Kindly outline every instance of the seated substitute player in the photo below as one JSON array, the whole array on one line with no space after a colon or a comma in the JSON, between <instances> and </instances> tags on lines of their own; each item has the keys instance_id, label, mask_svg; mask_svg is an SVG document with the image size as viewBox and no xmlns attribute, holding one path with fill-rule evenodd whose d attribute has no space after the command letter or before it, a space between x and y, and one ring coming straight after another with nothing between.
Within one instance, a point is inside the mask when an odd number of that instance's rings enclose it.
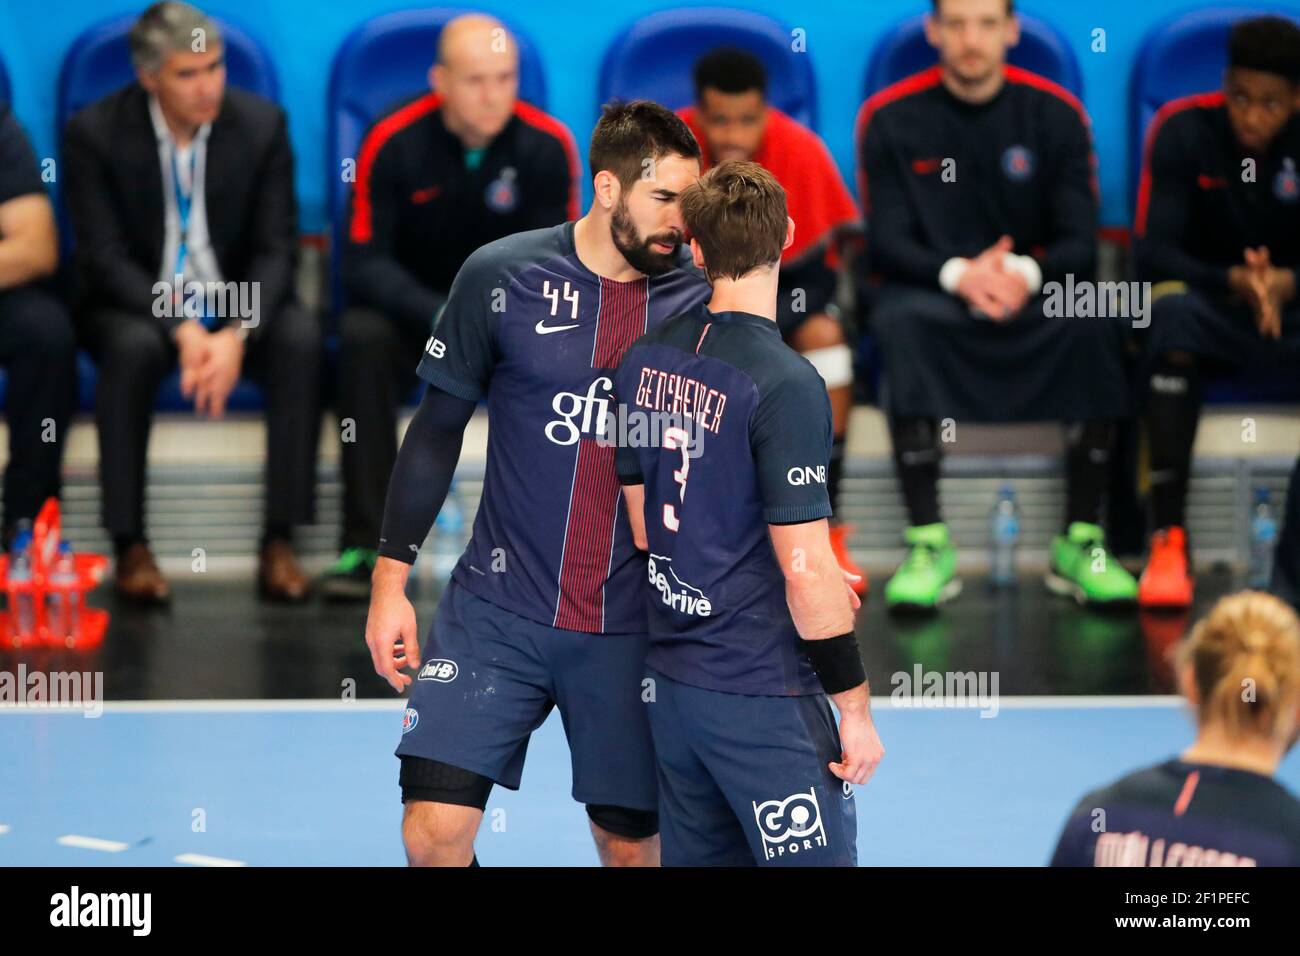
<instances>
[{"instance_id":1,"label":"seated substitute player","mask_svg":"<svg viewBox=\"0 0 1300 956\"><path fill-rule=\"evenodd\" d=\"M350 441L341 442L344 493L341 554L320 581L324 597L337 600L368 600L387 484L397 452L396 409L416 383L411 357L419 354L459 267L476 248L504 236L578 218L578 158L572 135L560 122L518 99L518 51L514 40L495 18L468 13L450 20L439 34L437 60L428 73L433 89L377 121L362 143L351 204L344 276L351 304L341 317L339 418L354 423Z\"/></svg>"},{"instance_id":2,"label":"seated substitute player","mask_svg":"<svg viewBox=\"0 0 1300 956\"><path fill-rule=\"evenodd\" d=\"M824 380L831 400L834 432L827 487L832 507L836 506L853 398L853 360L835 299L838 277L838 241L845 231L859 227L858 210L825 144L817 135L766 101L767 77L762 61L747 51L722 47L702 57L694 66L695 104L679 111L701 144L703 168L725 160L753 161L768 169L785 188L791 217L798 225L795 242L782 253L777 320L783 339L812 363ZM831 541L840 565L860 579L855 587L860 595L867 591L867 578L853 561L846 542L850 528L831 517Z\"/></svg>"},{"instance_id":3,"label":"seated substitute player","mask_svg":"<svg viewBox=\"0 0 1300 956\"><path fill-rule=\"evenodd\" d=\"M830 547L826 482L832 419L823 383L812 364L783 345L776 322L781 251L794 240L783 188L757 163L728 161L716 166L681 194L681 207L696 265L707 271L712 299L650 331L628 350L614 379L619 412L628 423L616 458L635 538L649 553L651 647L646 663L653 690L647 705L658 761L663 863L674 865L856 865L856 819L851 785L865 783L884 754L869 712L869 693L854 629L854 608L860 605ZM838 735L827 693L841 712Z\"/></svg>"},{"instance_id":4,"label":"seated substitute player","mask_svg":"<svg viewBox=\"0 0 1300 956\"><path fill-rule=\"evenodd\" d=\"M1300 127L1300 29L1289 18L1267 17L1240 21L1231 32L1223 91L1176 99L1159 110L1148 133L1135 226L1137 262L1141 279L1154 283L1151 322L1147 335L1146 416L1153 527L1148 563L1138 586L1142 606L1180 608L1191 605L1195 583L1190 570L1185 508L1192 453L1201 405L1201 380L1206 366L1255 372L1285 368L1300 376L1300 305L1296 301L1300 246Z\"/></svg>"},{"instance_id":5,"label":"seated substitute player","mask_svg":"<svg viewBox=\"0 0 1300 956\"><path fill-rule=\"evenodd\" d=\"M682 120L658 104L638 101L607 106L592 135L588 161L594 173L594 202L583 219L500 239L474 252L462 267L416 371L430 385L408 429L390 481L366 634L376 671L398 690L411 689L400 745L404 843L411 864L464 866L474 861L473 840L492 784L518 789L528 740L553 707L561 710L572 754L574 799L585 804L603 863L652 865L658 862L657 796L653 750L641 695L646 647L645 566L620 505L613 446L603 440L615 369L624 350L648 328L706 299L708 286L684 256L677 194L699 175L699 147ZM445 497L459 456L464 428L481 396L486 396L490 428L483 493L469 544L442 596L429 636L426 661L415 678L401 671L420 666L414 609L403 593L408 573Z\"/></svg>"},{"instance_id":6,"label":"seated substitute player","mask_svg":"<svg viewBox=\"0 0 1300 956\"><path fill-rule=\"evenodd\" d=\"M1067 502L1063 533L1052 541L1047 585L1088 604L1132 604L1138 590L1132 577L1106 550L1101 518L1116 420L1128 411L1120 320L1048 316L1044 284L1092 281L1096 256L1097 190L1089 120L1076 97L1042 77L1006 64L1006 50L1018 42L1019 28L1010 0L937 0L925 24L927 40L938 50L939 64L883 90L864 103L857 123L861 198L868 218L870 268L883 281L871 317L884 368L883 402L909 521L904 537L910 551L885 588L891 610L931 610L959 593L955 548L939 510L940 443L967 422L1059 421L1065 424Z\"/></svg>"},{"instance_id":7,"label":"seated substitute player","mask_svg":"<svg viewBox=\"0 0 1300 956\"><path fill-rule=\"evenodd\" d=\"M1300 734L1300 621L1293 610L1273 595L1246 591L1221 599L1180 648L1179 680L1182 693L1197 711L1197 740L1177 758L1131 774L1082 798L1066 823L1051 863L1058 866L1300 866L1300 801L1273 778L1279 765Z\"/></svg>"}]
</instances>

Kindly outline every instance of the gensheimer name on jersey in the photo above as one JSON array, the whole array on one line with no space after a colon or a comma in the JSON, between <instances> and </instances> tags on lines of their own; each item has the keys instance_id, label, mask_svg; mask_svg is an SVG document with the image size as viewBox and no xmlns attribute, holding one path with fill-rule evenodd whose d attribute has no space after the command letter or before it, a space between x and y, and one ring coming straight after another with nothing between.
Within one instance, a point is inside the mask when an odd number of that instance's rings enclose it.
<instances>
[{"instance_id":1,"label":"gensheimer name on jersey","mask_svg":"<svg viewBox=\"0 0 1300 956\"><path fill-rule=\"evenodd\" d=\"M822 688L798 644L798 635L786 603L784 577L771 545L768 524L812 521L832 515L825 479L831 444L831 413L824 382L810 363L784 344L775 321L741 312L712 313L702 304L650 331L628 350L614 379L620 417L655 422L640 429L628 426L617 450L618 475L623 484L645 483L651 647L646 663L672 679L712 690L763 695L819 694Z\"/></svg>"},{"instance_id":2,"label":"gensheimer name on jersey","mask_svg":"<svg viewBox=\"0 0 1300 956\"><path fill-rule=\"evenodd\" d=\"M422 380L471 402L486 395L489 429L484 486L469 545L452 576L471 592L519 615L560 628L592 632L632 633L645 631L644 560L632 543L615 471L613 445L599 439L607 424L613 373L625 349L645 331L707 297L708 287L696 271L684 269L628 282L613 281L591 273L576 256L572 223L516 234L484 246L468 258L455 279L445 307L417 368Z\"/></svg>"}]
</instances>

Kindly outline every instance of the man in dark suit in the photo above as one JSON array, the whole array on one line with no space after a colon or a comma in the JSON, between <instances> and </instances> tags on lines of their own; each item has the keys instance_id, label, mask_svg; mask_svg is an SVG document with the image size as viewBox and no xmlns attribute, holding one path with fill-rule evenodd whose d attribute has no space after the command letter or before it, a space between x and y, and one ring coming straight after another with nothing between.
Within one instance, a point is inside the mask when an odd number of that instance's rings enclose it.
<instances>
[{"instance_id":1,"label":"man in dark suit","mask_svg":"<svg viewBox=\"0 0 1300 956\"><path fill-rule=\"evenodd\" d=\"M263 98L225 86L224 47L216 24L187 3L165 2L148 7L131 30L130 44L137 80L77 113L65 129L65 180L75 235L85 341L101 366L97 415L104 524L115 540L118 593L147 602L166 602L171 593L149 550L144 527L144 486L148 437L158 384L179 364L182 391L200 415L218 418L241 374L255 379L265 391L267 410L266 522L259 563L259 586L266 596L288 600L305 598L309 583L291 550L291 527L312 521L319 414L320 333L317 320L297 303L293 289L297 229L291 153L283 110Z\"/></svg>"}]
</instances>

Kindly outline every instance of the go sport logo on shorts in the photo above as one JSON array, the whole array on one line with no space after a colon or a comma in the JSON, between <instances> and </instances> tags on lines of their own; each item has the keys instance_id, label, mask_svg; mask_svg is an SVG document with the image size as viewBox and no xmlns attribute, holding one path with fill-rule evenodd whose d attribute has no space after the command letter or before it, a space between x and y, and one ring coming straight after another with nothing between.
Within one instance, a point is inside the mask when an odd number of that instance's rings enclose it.
<instances>
[{"instance_id":1,"label":"go sport logo on shorts","mask_svg":"<svg viewBox=\"0 0 1300 956\"><path fill-rule=\"evenodd\" d=\"M787 855L794 855L827 845L827 839L821 819L815 788L805 793L796 793L782 800L767 801L761 804L753 803L757 823L762 839L765 859L770 860Z\"/></svg>"},{"instance_id":2,"label":"go sport logo on shorts","mask_svg":"<svg viewBox=\"0 0 1300 956\"><path fill-rule=\"evenodd\" d=\"M443 659L432 659L425 663L418 675L418 680L424 681L429 680L448 683L454 680L458 674L458 666L454 661Z\"/></svg>"}]
</instances>

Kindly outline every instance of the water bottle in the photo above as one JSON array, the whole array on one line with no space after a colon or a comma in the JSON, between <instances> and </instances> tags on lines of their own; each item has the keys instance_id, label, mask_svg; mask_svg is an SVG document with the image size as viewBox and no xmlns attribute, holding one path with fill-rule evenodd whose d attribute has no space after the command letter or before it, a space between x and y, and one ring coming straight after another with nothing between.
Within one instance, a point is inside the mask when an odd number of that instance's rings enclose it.
<instances>
[{"instance_id":1,"label":"water bottle","mask_svg":"<svg viewBox=\"0 0 1300 956\"><path fill-rule=\"evenodd\" d=\"M1277 527L1276 519L1267 488L1257 487L1255 491L1250 524L1250 543L1247 585L1250 589L1267 590L1271 584Z\"/></svg>"},{"instance_id":2,"label":"water bottle","mask_svg":"<svg viewBox=\"0 0 1300 956\"><path fill-rule=\"evenodd\" d=\"M57 639L62 639L69 647L74 644L78 635L81 595L77 588L78 578L72 549L68 542L61 540L49 580L49 627L51 635Z\"/></svg>"},{"instance_id":3,"label":"water bottle","mask_svg":"<svg viewBox=\"0 0 1300 956\"><path fill-rule=\"evenodd\" d=\"M34 637L35 617L34 599L30 586L33 578L32 561L32 534L30 530L18 530L13 539L9 556L8 577L10 606L13 612L13 628L15 637L21 639Z\"/></svg>"},{"instance_id":4,"label":"water bottle","mask_svg":"<svg viewBox=\"0 0 1300 956\"><path fill-rule=\"evenodd\" d=\"M438 581L445 583L450 577L464 549L464 513L454 483L449 489L434 526L434 537L431 563L434 576Z\"/></svg>"},{"instance_id":5,"label":"water bottle","mask_svg":"<svg viewBox=\"0 0 1300 956\"><path fill-rule=\"evenodd\" d=\"M994 587L1005 587L1016 584L1016 552L1020 531L1020 513L1014 489L1009 483L1004 483L1000 488L990 515L990 581Z\"/></svg>"}]
</instances>

